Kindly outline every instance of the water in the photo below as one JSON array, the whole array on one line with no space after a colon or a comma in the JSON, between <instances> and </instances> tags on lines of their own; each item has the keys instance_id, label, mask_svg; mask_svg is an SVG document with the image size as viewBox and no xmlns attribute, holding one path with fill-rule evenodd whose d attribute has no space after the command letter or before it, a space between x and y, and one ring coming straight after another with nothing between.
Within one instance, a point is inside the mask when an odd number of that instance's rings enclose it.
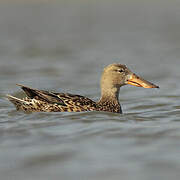
<instances>
[{"instance_id":1,"label":"water","mask_svg":"<svg viewBox=\"0 0 180 180\"><path fill-rule=\"evenodd\" d=\"M113 1L109 1L77 1L27 2L0 2L0 85L0 172L2 180L63 179L74 180L95 179L99 180L134 179L142 180L161 179L174 180L179 179L180 173L180 117L180 86L179 82L180 74L179 68L180 64L180 3L174 0L170 1ZM99 87L99 80L103 67L114 62L124 63L133 71L144 78L160 86L160 89L146 89L129 86L121 88L120 99L124 115L101 112L61 113L40 113L26 114L16 111L13 105L4 98L5 94L12 94L20 97L24 95L20 89L14 84L19 83L36 88L84 95L97 101L100 94Z\"/></svg>"}]
</instances>

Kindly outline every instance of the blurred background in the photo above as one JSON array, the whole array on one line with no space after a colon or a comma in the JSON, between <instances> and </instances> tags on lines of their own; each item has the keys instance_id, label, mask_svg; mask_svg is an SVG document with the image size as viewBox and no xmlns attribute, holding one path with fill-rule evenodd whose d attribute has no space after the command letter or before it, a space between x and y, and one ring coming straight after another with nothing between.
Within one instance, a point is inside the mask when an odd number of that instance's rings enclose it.
<instances>
[{"instance_id":1,"label":"blurred background","mask_svg":"<svg viewBox=\"0 0 180 180\"><path fill-rule=\"evenodd\" d=\"M0 172L2 180L11 179L19 180L44 179L71 179L75 180L86 179L139 179L147 180L156 179L178 179L180 166L179 140L180 134L179 113L180 105L179 101L180 55L180 0L174 0L63 0L0 0L0 98ZM5 94L12 94L18 96L24 95L15 84L20 83L34 88L81 94L96 100L100 97L99 81L103 67L113 62L125 64L133 71L144 78L160 86L160 90L149 90L130 86L122 88L120 98L125 115L117 115L93 112L87 113L38 113L27 115L20 112L16 112L14 107L4 98Z\"/></svg>"}]
</instances>

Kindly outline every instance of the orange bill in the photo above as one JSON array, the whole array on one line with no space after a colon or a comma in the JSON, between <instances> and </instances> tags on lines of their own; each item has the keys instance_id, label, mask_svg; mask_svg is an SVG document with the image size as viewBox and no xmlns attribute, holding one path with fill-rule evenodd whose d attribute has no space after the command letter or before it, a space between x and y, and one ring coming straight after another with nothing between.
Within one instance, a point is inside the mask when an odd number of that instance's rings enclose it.
<instances>
[{"instance_id":1,"label":"orange bill","mask_svg":"<svg viewBox=\"0 0 180 180\"><path fill-rule=\"evenodd\" d=\"M137 76L136 74L134 74L130 75L130 76L127 80L127 84L128 84L139 87L150 88L159 88L159 86L157 86L152 83L147 81L142 78Z\"/></svg>"}]
</instances>

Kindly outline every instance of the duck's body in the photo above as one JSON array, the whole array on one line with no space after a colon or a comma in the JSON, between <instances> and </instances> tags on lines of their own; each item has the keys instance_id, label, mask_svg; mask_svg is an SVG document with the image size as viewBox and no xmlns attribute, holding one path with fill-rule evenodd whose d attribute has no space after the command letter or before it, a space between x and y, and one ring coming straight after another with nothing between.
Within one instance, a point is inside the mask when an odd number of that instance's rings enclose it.
<instances>
[{"instance_id":1,"label":"duck's body","mask_svg":"<svg viewBox=\"0 0 180 180\"><path fill-rule=\"evenodd\" d=\"M103 103L101 102L96 102L88 98L83 96L66 93L55 93L46 91L38 90L23 86L24 85L19 85L25 92L25 93L29 96L22 99L17 98L10 95L7 95L8 99L14 104L15 104L17 110L21 110L27 112L71 112L92 111L107 111L112 112L121 113L121 108L120 104L111 103L107 101Z\"/></svg>"},{"instance_id":2,"label":"duck's body","mask_svg":"<svg viewBox=\"0 0 180 180\"><path fill-rule=\"evenodd\" d=\"M57 93L39 90L33 89L22 85L18 85L23 89L27 96L26 98L20 99L10 95L7 95L8 99L15 105L17 110L21 110L27 112L69 112L92 111L104 111L118 113L122 113L121 107L118 99L120 87L126 84L130 84L132 85L139 86L147 88L157 88L159 87L137 76L130 71L125 65L117 64L111 64L104 69L101 80L101 96L100 101L96 102L88 98L83 96L66 93Z\"/></svg>"}]
</instances>

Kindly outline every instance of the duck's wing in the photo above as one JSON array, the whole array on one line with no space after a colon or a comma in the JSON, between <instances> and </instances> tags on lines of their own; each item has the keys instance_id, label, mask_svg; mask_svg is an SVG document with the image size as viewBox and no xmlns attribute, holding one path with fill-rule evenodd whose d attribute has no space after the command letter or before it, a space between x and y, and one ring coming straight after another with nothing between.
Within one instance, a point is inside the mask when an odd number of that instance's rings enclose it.
<instances>
[{"instance_id":1,"label":"duck's wing","mask_svg":"<svg viewBox=\"0 0 180 180\"><path fill-rule=\"evenodd\" d=\"M72 111L81 111L92 110L96 110L96 102L95 102L88 98L83 96L71 94L69 93L58 93L46 91L33 89L23 85L18 84L18 86L20 86L27 95L29 97L32 99L40 100L48 103L49 104L56 104L61 106L61 107L70 109Z\"/></svg>"},{"instance_id":2,"label":"duck's wing","mask_svg":"<svg viewBox=\"0 0 180 180\"><path fill-rule=\"evenodd\" d=\"M33 99L41 100L47 102L51 104L55 104L53 103L60 105L66 106L66 105L62 99L56 94L58 93L49 92L47 91L34 89L20 84L16 84L22 88L22 89L26 94L26 95L32 99L35 98Z\"/></svg>"}]
</instances>

